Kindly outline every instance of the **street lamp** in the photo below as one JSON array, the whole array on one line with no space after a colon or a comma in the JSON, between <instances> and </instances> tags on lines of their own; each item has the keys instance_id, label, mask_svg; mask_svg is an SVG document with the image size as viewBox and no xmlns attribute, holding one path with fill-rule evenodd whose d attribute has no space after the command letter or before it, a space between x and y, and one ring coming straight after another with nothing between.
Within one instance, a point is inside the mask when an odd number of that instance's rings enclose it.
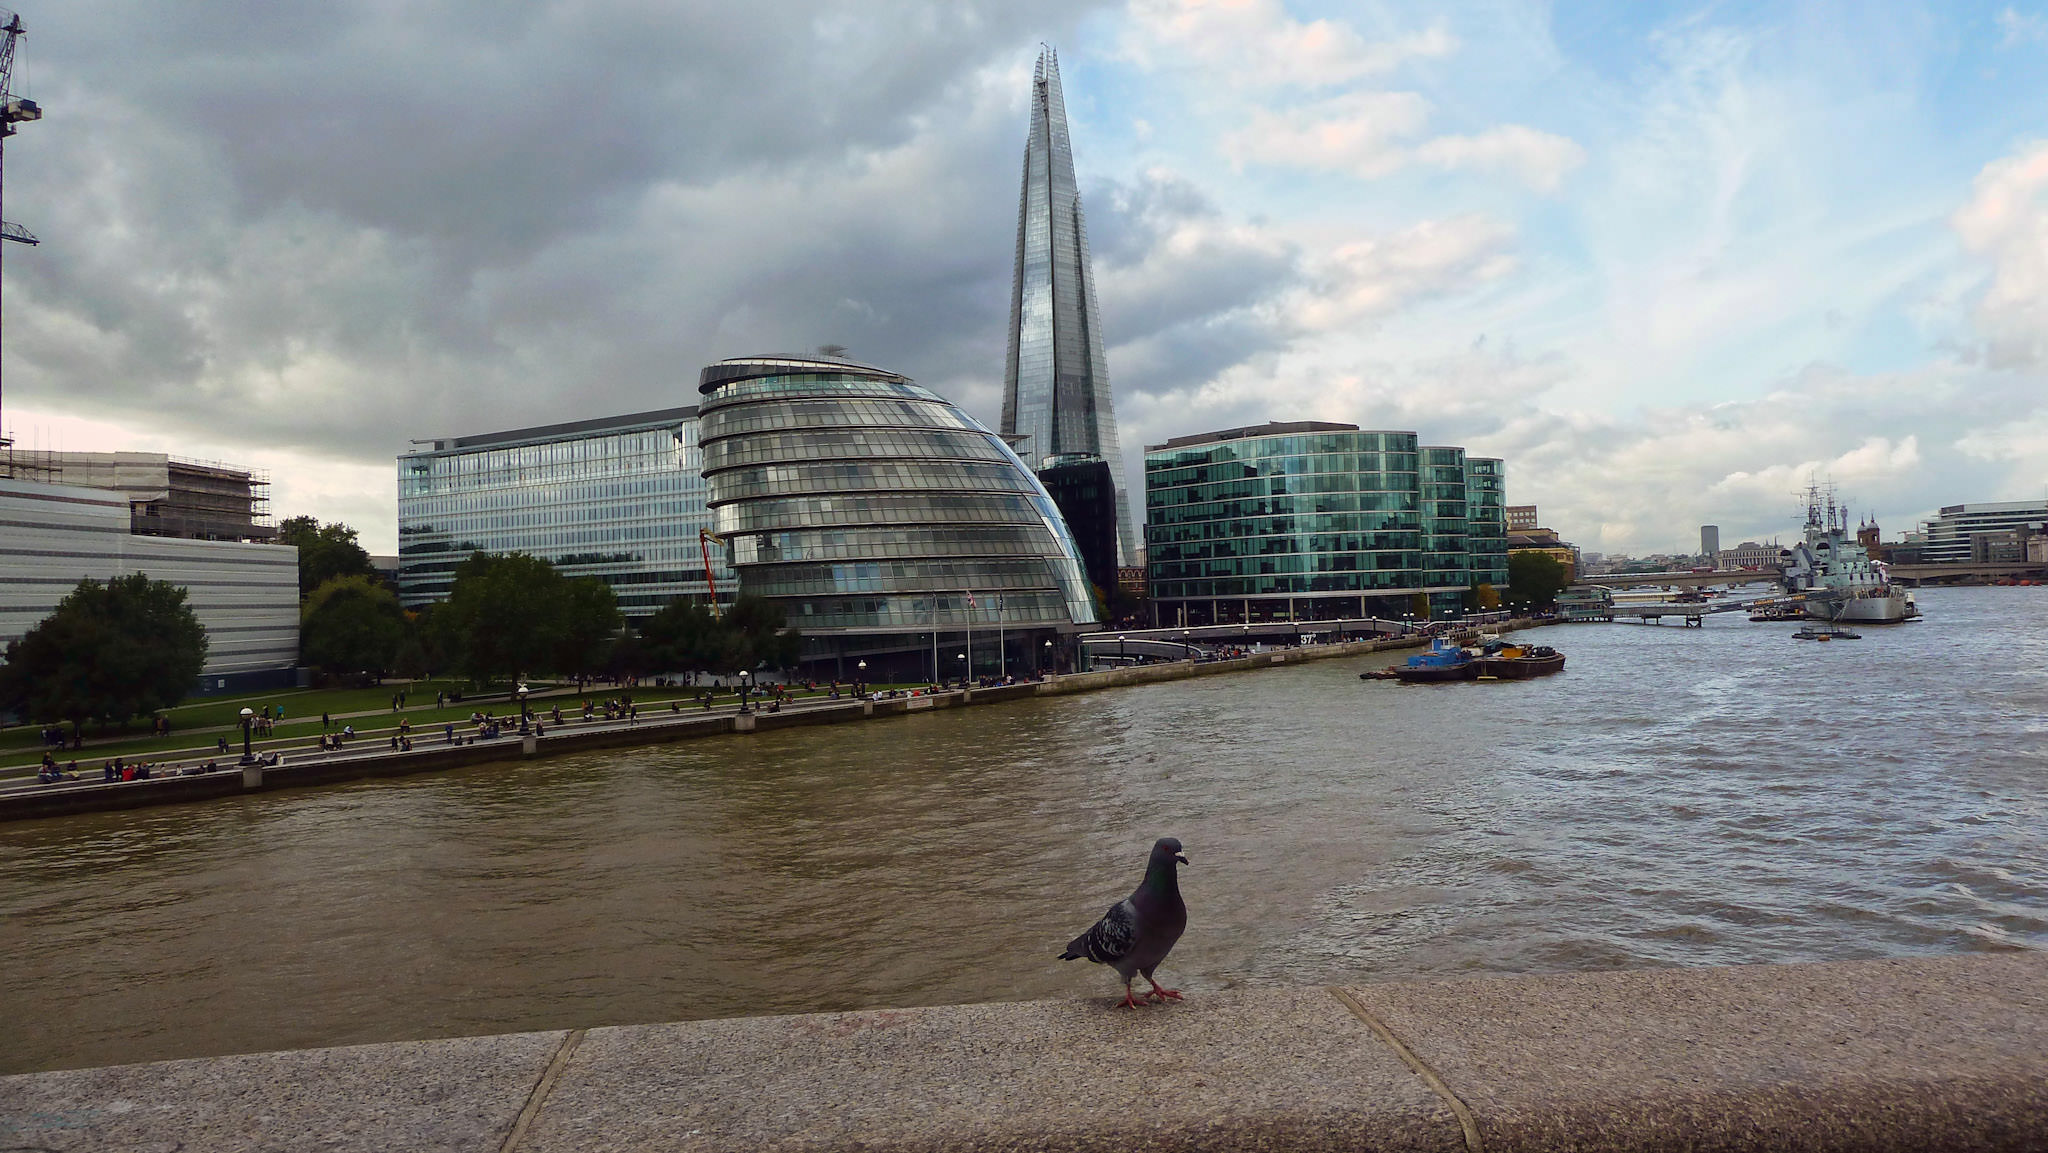
<instances>
[{"instance_id":1,"label":"street lamp","mask_svg":"<svg viewBox=\"0 0 2048 1153\"><path fill-rule=\"evenodd\" d=\"M1123 663L1126 659L1125 642L1125 635L1119 634L1119 664Z\"/></svg>"},{"instance_id":2,"label":"street lamp","mask_svg":"<svg viewBox=\"0 0 2048 1153\"><path fill-rule=\"evenodd\" d=\"M971 671L967 664L968 654L963 651L957 655L957 659L961 662L962 666L961 682L964 687Z\"/></svg>"},{"instance_id":3,"label":"street lamp","mask_svg":"<svg viewBox=\"0 0 2048 1153\"><path fill-rule=\"evenodd\" d=\"M251 732L254 715L253 709L249 707L243 707L239 713L243 734L244 751L240 763L245 764L252 764L255 760L251 745Z\"/></svg>"},{"instance_id":4,"label":"street lamp","mask_svg":"<svg viewBox=\"0 0 2048 1153\"><path fill-rule=\"evenodd\" d=\"M740 705L739 712L743 714L749 712L748 697L751 686L751 672L743 669L739 674L740 686Z\"/></svg>"},{"instance_id":5,"label":"street lamp","mask_svg":"<svg viewBox=\"0 0 2048 1153\"><path fill-rule=\"evenodd\" d=\"M1053 663L1053 642L1050 638L1043 641L1043 659L1040 668L1041 676L1043 676L1046 670L1051 668Z\"/></svg>"},{"instance_id":6,"label":"street lamp","mask_svg":"<svg viewBox=\"0 0 2048 1153\"><path fill-rule=\"evenodd\" d=\"M865 671L868 663L863 659L857 662L857 670L858 678L855 688L855 696L865 696L866 692Z\"/></svg>"}]
</instances>

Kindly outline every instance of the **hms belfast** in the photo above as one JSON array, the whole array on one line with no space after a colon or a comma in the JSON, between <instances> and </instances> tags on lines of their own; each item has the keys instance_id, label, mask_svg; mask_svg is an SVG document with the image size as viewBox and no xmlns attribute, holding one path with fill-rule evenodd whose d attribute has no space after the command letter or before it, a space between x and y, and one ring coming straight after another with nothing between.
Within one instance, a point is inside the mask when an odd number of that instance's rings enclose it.
<instances>
[{"instance_id":1,"label":"hms belfast","mask_svg":"<svg viewBox=\"0 0 2048 1153\"><path fill-rule=\"evenodd\" d=\"M1822 620L1869 623L1896 623L1920 616L1912 593L1892 582L1886 564L1872 560L1851 533L1846 509L1838 506L1831 490L1825 493L1815 484L1807 492L1807 514L1803 542L1779 553L1784 585L1789 592L1812 594L1804 607L1808 616Z\"/></svg>"}]
</instances>

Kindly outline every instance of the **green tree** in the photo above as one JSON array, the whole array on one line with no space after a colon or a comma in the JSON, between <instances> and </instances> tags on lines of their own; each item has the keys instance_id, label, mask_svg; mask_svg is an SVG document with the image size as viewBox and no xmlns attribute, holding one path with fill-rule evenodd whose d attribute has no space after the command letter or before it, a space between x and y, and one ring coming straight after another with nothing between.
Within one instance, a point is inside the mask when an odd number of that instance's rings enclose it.
<instances>
[{"instance_id":1,"label":"green tree","mask_svg":"<svg viewBox=\"0 0 2048 1153\"><path fill-rule=\"evenodd\" d=\"M561 638L554 654L554 671L575 676L579 683L605 660L607 649L619 631L623 619L611 587L596 577L567 579L561 592Z\"/></svg>"},{"instance_id":2,"label":"green tree","mask_svg":"<svg viewBox=\"0 0 2048 1153\"><path fill-rule=\"evenodd\" d=\"M395 594L370 577L357 575L331 579L314 590L302 608L301 635L301 660L332 675L368 672L379 675L394 666L399 648L407 638L407 624Z\"/></svg>"},{"instance_id":3,"label":"green tree","mask_svg":"<svg viewBox=\"0 0 2048 1153\"><path fill-rule=\"evenodd\" d=\"M479 684L495 678L516 679L520 674L539 670L553 662L564 641L566 582L548 561L524 553L490 554L474 553L456 569L448 598L435 612L436 631L458 668Z\"/></svg>"},{"instance_id":4,"label":"green tree","mask_svg":"<svg viewBox=\"0 0 2048 1153\"><path fill-rule=\"evenodd\" d=\"M1553 604L1556 596L1568 583L1564 566L1555 558L1540 552L1524 551L1510 554L1509 561L1508 601L1513 605L1540 608Z\"/></svg>"},{"instance_id":5,"label":"green tree","mask_svg":"<svg viewBox=\"0 0 2048 1153\"><path fill-rule=\"evenodd\" d=\"M278 543L296 546L299 551L299 586L302 600L328 581L347 576L375 577L375 571L366 552L359 544L357 531L343 523L323 524L311 516L295 516L280 522Z\"/></svg>"},{"instance_id":6,"label":"green tree","mask_svg":"<svg viewBox=\"0 0 2048 1153\"><path fill-rule=\"evenodd\" d=\"M207 635L187 603L187 589L139 573L106 581L82 580L46 618L5 648L5 664L0 666L0 704L39 722L68 721L81 733L84 721L117 722L170 707L182 700L202 672L208 645Z\"/></svg>"},{"instance_id":7,"label":"green tree","mask_svg":"<svg viewBox=\"0 0 2048 1153\"><path fill-rule=\"evenodd\" d=\"M797 631L785 628L786 614L783 606L756 595L742 593L726 612L724 620L737 638L738 668L750 669L764 666L773 669L785 669L796 665L802 643Z\"/></svg>"},{"instance_id":8,"label":"green tree","mask_svg":"<svg viewBox=\"0 0 2048 1153\"><path fill-rule=\"evenodd\" d=\"M1474 587L1473 592L1474 607L1481 611L1491 611L1498 610L1501 605L1501 597L1498 591L1491 583L1481 582Z\"/></svg>"},{"instance_id":9,"label":"green tree","mask_svg":"<svg viewBox=\"0 0 2048 1153\"><path fill-rule=\"evenodd\" d=\"M741 667L736 635L704 604L685 597L678 597L639 624L639 632L646 651L647 666L652 669L671 671L726 671Z\"/></svg>"}]
</instances>

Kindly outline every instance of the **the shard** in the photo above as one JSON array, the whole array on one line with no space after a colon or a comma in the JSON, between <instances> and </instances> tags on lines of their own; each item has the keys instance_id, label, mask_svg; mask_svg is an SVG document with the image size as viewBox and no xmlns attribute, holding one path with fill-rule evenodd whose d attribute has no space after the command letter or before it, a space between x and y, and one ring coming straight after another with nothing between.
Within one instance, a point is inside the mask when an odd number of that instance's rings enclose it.
<instances>
[{"instance_id":1,"label":"the shard","mask_svg":"<svg viewBox=\"0 0 2048 1153\"><path fill-rule=\"evenodd\" d=\"M1134 530L1116 427L1084 219L1076 182L1056 55L1049 47L1040 54L1034 74L1030 131L1025 150L1001 430L1031 467L1044 471L1098 460L1107 464L1114 495L1115 564L1136 565L1140 540Z\"/></svg>"}]
</instances>

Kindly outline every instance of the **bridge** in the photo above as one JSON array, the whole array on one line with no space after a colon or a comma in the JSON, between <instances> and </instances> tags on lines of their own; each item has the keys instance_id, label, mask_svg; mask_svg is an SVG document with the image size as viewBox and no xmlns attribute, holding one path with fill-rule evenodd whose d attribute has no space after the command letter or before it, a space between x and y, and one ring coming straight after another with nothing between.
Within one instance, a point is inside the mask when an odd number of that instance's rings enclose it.
<instances>
[{"instance_id":1,"label":"bridge","mask_svg":"<svg viewBox=\"0 0 2048 1153\"><path fill-rule=\"evenodd\" d=\"M2048 581L2048 562L1998 562L1992 563L1917 564L1893 564L1887 566L1892 577L1900 583L1913 587L1928 584L1981 582L1999 579L2027 579ZM1616 589L1650 586L1705 587L1751 583L1779 583L1780 570L1771 568L1756 570L1717 570L1707 573L1689 572L1615 573L1584 576L1573 583L1602 585Z\"/></svg>"}]
</instances>

